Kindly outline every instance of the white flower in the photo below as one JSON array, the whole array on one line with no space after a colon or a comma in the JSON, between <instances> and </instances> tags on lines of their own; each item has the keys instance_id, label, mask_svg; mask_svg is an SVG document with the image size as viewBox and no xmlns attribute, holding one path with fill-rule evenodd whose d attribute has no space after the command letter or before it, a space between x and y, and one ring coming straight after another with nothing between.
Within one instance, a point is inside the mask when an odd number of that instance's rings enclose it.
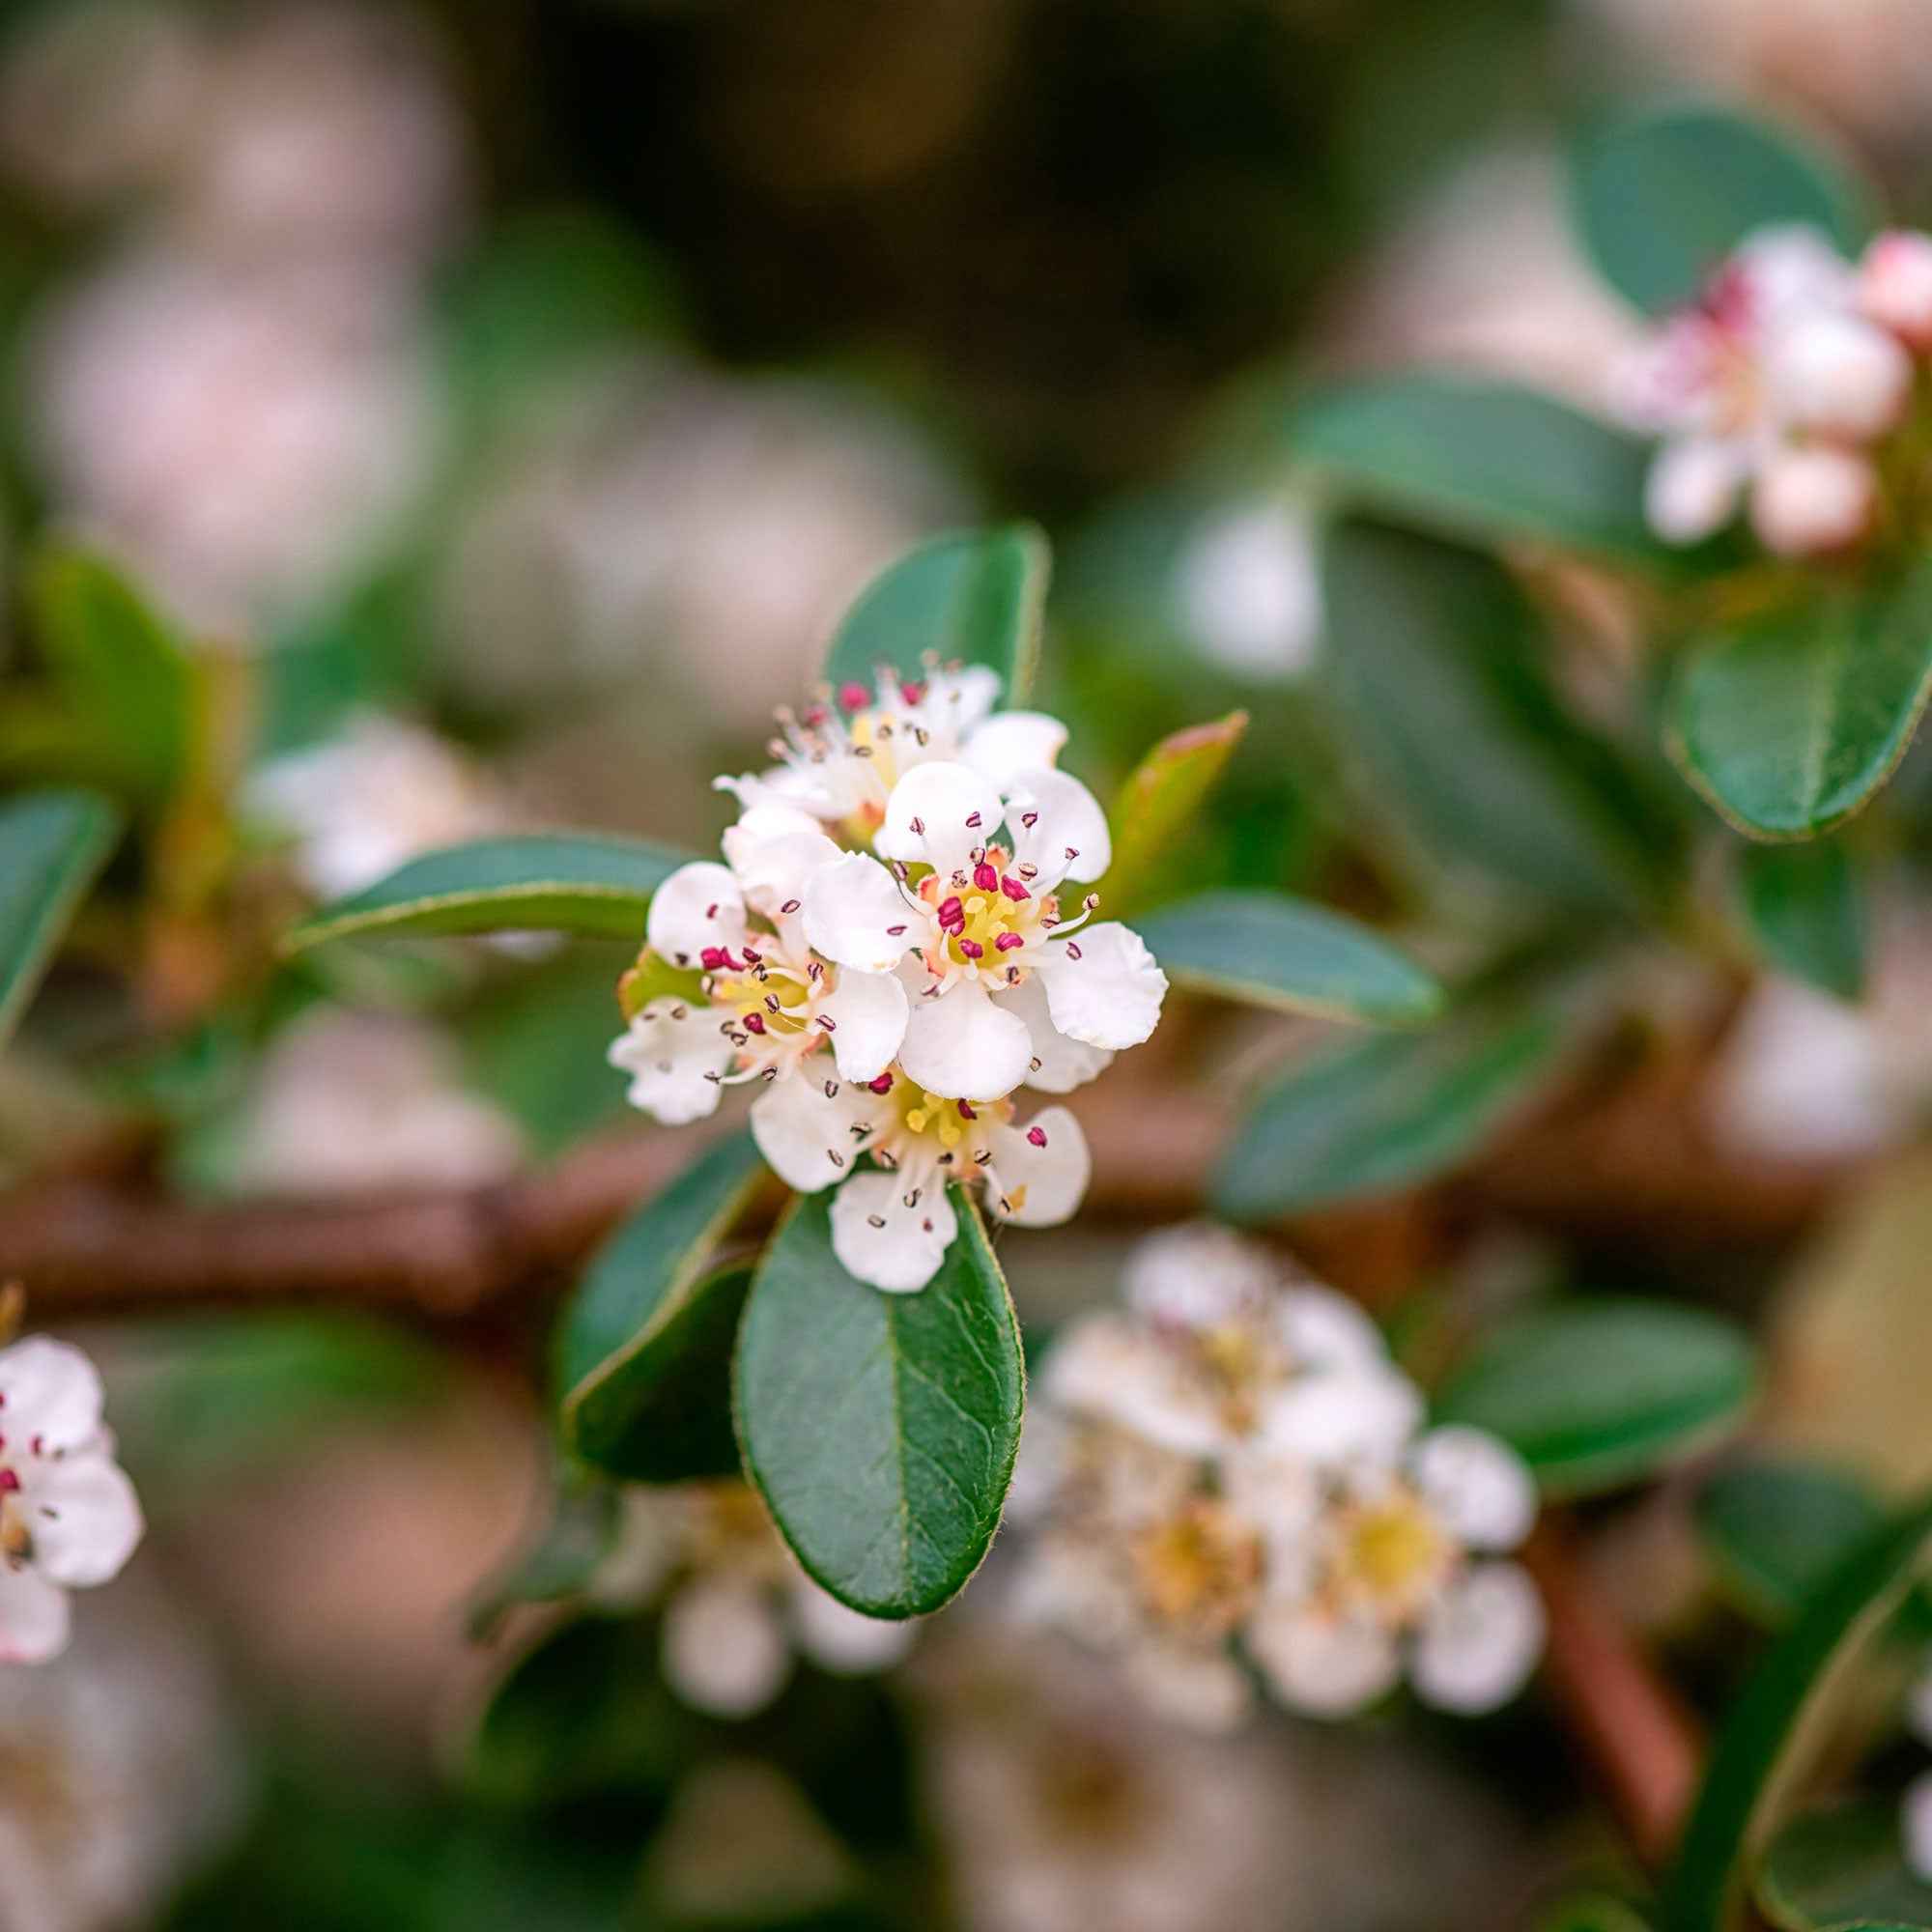
<instances>
[{"instance_id":1,"label":"white flower","mask_svg":"<svg viewBox=\"0 0 1932 1932\"><path fill-rule=\"evenodd\" d=\"M89 1359L71 1346L34 1336L0 1350L0 1662L42 1662L65 1649L70 1634L69 1590L104 1583L118 1574L141 1538L144 1521L131 1485L114 1461L114 1440L103 1425L100 1379Z\"/></svg>"},{"instance_id":2,"label":"white flower","mask_svg":"<svg viewBox=\"0 0 1932 1932\"><path fill-rule=\"evenodd\" d=\"M696 992L663 992L643 1005L609 1057L632 1076L631 1100L669 1123L710 1115L726 1084L764 1081L750 1125L763 1156L785 1182L805 1193L841 1184L831 1214L835 1248L848 1272L890 1293L923 1288L958 1231L948 1182L981 1186L996 1216L1037 1227L1069 1219L1085 1192L1090 1162L1073 1116L1051 1107L1022 1126L1009 1097L1023 1083L1058 1094L1084 1083L1156 1024L1167 981L1137 935L1118 923L1090 924L1096 897L1064 918L1057 890L1067 877L1098 878L1112 862L1106 816L1086 787L1053 766L1066 730L1042 713L992 711L998 681L984 668L934 669L919 684L880 671L877 695L851 686L781 724L771 771L719 781L740 798L741 817L723 837L724 860L682 867L654 895L646 925L649 950L671 968L698 975Z\"/></svg>"},{"instance_id":3,"label":"white flower","mask_svg":"<svg viewBox=\"0 0 1932 1932\"><path fill-rule=\"evenodd\" d=\"M1474 1430L1445 1426L1424 1435L1399 1465L1351 1464L1308 1530L1303 1563L1283 1591L1267 1594L1242 1633L1246 1647L1285 1703L1313 1716L1344 1716L1378 1699L1406 1671L1417 1695L1439 1708L1467 1714L1491 1710L1515 1695L1541 1653L1545 1622L1540 1601L1525 1572L1492 1557L1520 1544L1536 1515L1534 1484L1518 1457L1499 1442Z\"/></svg>"},{"instance_id":4,"label":"white flower","mask_svg":"<svg viewBox=\"0 0 1932 1932\"><path fill-rule=\"evenodd\" d=\"M1876 469L1864 455L1828 444L1780 447L1761 468L1751 498L1751 526L1766 549L1779 555L1809 556L1845 549L1859 541L1870 528L1878 508L1879 483Z\"/></svg>"},{"instance_id":5,"label":"white flower","mask_svg":"<svg viewBox=\"0 0 1932 1932\"><path fill-rule=\"evenodd\" d=\"M1190 535L1177 565L1174 593L1181 622L1208 659L1236 674L1286 680L1308 670L1317 654L1323 615L1314 520L1304 507L1287 500L1265 499L1222 509Z\"/></svg>"},{"instance_id":6,"label":"white flower","mask_svg":"<svg viewBox=\"0 0 1932 1932\"><path fill-rule=\"evenodd\" d=\"M1856 314L1826 308L1779 331L1766 350L1766 378L1773 407L1783 422L1796 428L1862 441L1881 437L1897 425L1910 395L1912 360L1895 337Z\"/></svg>"},{"instance_id":7,"label":"white flower","mask_svg":"<svg viewBox=\"0 0 1932 1932\"><path fill-rule=\"evenodd\" d=\"M1859 268L1858 306L1866 318L1889 330L1918 354L1932 349L1932 237L1918 231L1893 230L1880 234L1869 244Z\"/></svg>"}]
</instances>

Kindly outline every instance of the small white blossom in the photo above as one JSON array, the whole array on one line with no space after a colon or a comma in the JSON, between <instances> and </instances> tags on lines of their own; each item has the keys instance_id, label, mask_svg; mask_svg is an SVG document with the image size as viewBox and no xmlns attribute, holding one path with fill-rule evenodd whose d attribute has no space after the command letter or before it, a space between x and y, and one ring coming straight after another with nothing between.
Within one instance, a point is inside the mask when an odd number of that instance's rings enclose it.
<instances>
[{"instance_id":1,"label":"small white blossom","mask_svg":"<svg viewBox=\"0 0 1932 1932\"><path fill-rule=\"evenodd\" d=\"M1180 622L1208 658L1236 675L1287 680L1306 672L1316 659L1323 614L1314 519L1301 505L1286 500L1264 499L1221 510L1191 534L1177 564L1173 593Z\"/></svg>"},{"instance_id":2,"label":"small white blossom","mask_svg":"<svg viewBox=\"0 0 1932 1932\"><path fill-rule=\"evenodd\" d=\"M106 1583L122 1570L143 1534L143 1518L131 1485L114 1460L114 1440L103 1424L101 1382L91 1361L75 1348L42 1337L31 1337L0 1350L0 1662L39 1663L60 1654L70 1638L70 1590Z\"/></svg>"},{"instance_id":3,"label":"small white blossom","mask_svg":"<svg viewBox=\"0 0 1932 1932\"><path fill-rule=\"evenodd\" d=\"M1932 351L1932 237L1918 231L1893 230L1880 234L1869 243L1860 266L1858 292L1859 309L1868 320L1889 330L1918 355Z\"/></svg>"},{"instance_id":4,"label":"small white blossom","mask_svg":"<svg viewBox=\"0 0 1932 1932\"><path fill-rule=\"evenodd\" d=\"M1864 455L1828 444L1785 446L1772 454L1761 468L1751 498L1751 526L1767 550L1781 556L1812 556L1846 549L1860 541L1872 526L1878 509L1879 484L1876 469Z\"/></svg>"},{"instance_id":5,"label":"small white blossom","mask_svg":"<svg viewBox=\"0 0 1932 1932\"><path fill-rule=\"evenodd\" d=\"M1085 1192L1090 1161L1076 1120L1061 1107L1018 1122L1010 1096L1021 1085L1063 1094L1101 1072L1117 1050L1144 1041L1157 1021L1167 981L1137 934L1117 923L1091 923L1095 895L1065 912L1065 882L1098 878L1112 862L1106 816L1084 784L1053 767L1067 732L1044 713L993 711L998 680L981 668L933 669L910 684L882 669L876 693L853 685L781 722L772 769L718 781L740 800L741 817L723 837L724 862L700 861L672 873L653 897L645 937L658 961L699 978L696 991L663 993L645 1003L609 1057L631 1075L632 1102L672 1124L710 1115L727 1085L763 1082L750 1121L760 1152L783 1180L803 1193L839 1186L831 1220L838 1260L857 1278L888 1292L915 1292L930 1280L957 1231L947 1183L980 1186L997 1217L1040 1227L1070 1218Z\"/></svg>"}]
</instances>

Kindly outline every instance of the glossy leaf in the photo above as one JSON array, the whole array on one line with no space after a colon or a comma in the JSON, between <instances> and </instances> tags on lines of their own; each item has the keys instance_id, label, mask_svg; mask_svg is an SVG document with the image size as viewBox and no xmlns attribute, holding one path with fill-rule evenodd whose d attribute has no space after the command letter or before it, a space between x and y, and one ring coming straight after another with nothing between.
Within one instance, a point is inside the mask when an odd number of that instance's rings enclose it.
<instances>
[{"instance_id":1,"label":"glossy leaf","mask_svg":"<svg viewBox=\"0 0 1932 1932\"><path fill-rule=\"evenodd\" d=\"M1909 747L1932 688L1932 564L1923 564L1889 591L1867 596L1843 588L1738 631L1692 645L1682 659L1669 696L1666 744L1688 779L1731 824L1755 838L1813 838L1859 810L1889 779Z\"/></svg>"},{"instance_id":2,"label":"glossy leaf","mask_svg":"<svg viewBox=\"0 0 1932 1932\"><path fill-rule=\"evenodd\" d=\"M1687 554L1669 550L1651 532L1644 512L1644 482L1652 451L1645 440L1535 391L1491 381L1445 374L1413 374L1316 393L1292 412L1286 436L1291 455L1327 479L1335 494L1353 506L1389 513L1418 527L1485 544L1533 542L1674 573L1687 568Z\"/></svg>"},{"instance_id":3,"label":"glossy leaf","mask_svg":"<svg viewBox=\"0 0 1932 1932\"><path fill-rule=\"evenodd\" d=\"M1856 1001L1863 992L1866 964L1866 931L1863 906L1854 867L1843 846L1834 840L1748 846L1740 853L1739 881L1741 906L1758 948L1772 967L1843 999Z\"/></svg>"},{"instance_id":4,"label":"glossy leaf","mask_svg":"<svg viewBox=\"0 0 1932 1932\"><path fill-rule=\"evenodd\" d=\"M1327 1017L1391 1025L1419 1025L1435 1017L1445 998L1439 982L1374 931L1321 906L1274 893L1223 891L1169 905L1138 923L1138 929L1172 980L1184 988L1240 1002Z\"/></svg>"},{"instance_id":5,"label":"glossy leaf","mask_svg":"<svg viewBox=\"0 0 1932 1932\"><path fill-rule=\"evenodd\" d=\"M1579 144L1574 159L1573 209L1583 242L1610 286L1635 306L1653 315L1694 299L1714 270L1740 242L1763 227L1796 223L1821 230L1849 257L1861 247L1873 225L1869 192L1815 146L1795 133L1713 106L1682 103L1621 118L1595 130Z\"/></svg>"},{"instance_id":6,"label":"glossy leaf","mask_svg":"<svg viewBox=\"0 0 1932 1932\"><path fill-rule=\"evenodd\" d=\"M888 567L865 589L843 618L830 645L823 676L836 687L853 682L870 689L880 664L893 665L905 679L923 679L928 656L987 666L1000 675L1005 705L1021 706L1030 692L1037 662L1050 560L1046 538L1032 525L1014 525L989 531L957 533L926 542Z\"/></svg>"},{"instance_id":7,"label":"glossy leaf","mask_svg":"<svg viewBox=\"0 0 1932 1932\"><path fill-rule=\"evenodd\" d=\"M37 642L49 669L61 703L79 733L78 747L104 781L143 797L160 798L173 789L189 765L195 729L196 692L193 666L180 640L118 572L98 557L59 549L41 555L28 572L26 590Z\"/></svg>"},{"instance_id":8,"label":"glossy leaf","mask_svg":"<svg viewBox=\"0 0 1932 1932\"><path fill-rule=\"evenodd\" d=\"M331 940L358 934L411 935L464 934L532 928L634 939L641 936L651 895L688 857L640 839L561 833L505 837L448 847L412 861L380 882L317 911L286 935L283 950L294 953Z\"/></svg>"},{"instance_id":9,"label":"glossy leaf","mask_svg":"<svg viewBox=\"0 0 1932 1932\"><path fill-rule=\"evenodd\" d=\"M759 1264L740 1336L736 1379L739 1429L748 1466L805 1570L842 1602L870 1615L905 1617L936 1609L963 1586L986 1551L999 1520L1018 1443L1025 1376L1012 1303L979 1214L965 1195L953 1191L960 1231L935 1278L919 1293L887 1295L850 1278L832 1253L828 1195L802 1197L781 1223Z\"/></svg>"},{"instance_id":10,"label":"glossy leaf","mask_svg":"<svg viewBox=\"0 0 1932 1932\"><path fill-rule=\"evenodd\" d=\"M27 794L0 805L0 1044L4 1044L43 975L67 923L111 852L121 828L116 813L105 802L88 793L50 790Z\"/></svg>"},{"instance_id":11,"label":"glossy leaf","mask_svg":"<svg viewBox=\"0 0 1932 1932\"><path fill-rule=\"evenodd\" d=\"M1612 1488L1642 1478L1708 1442L1737 1421L1754 1391L1756 1373L1750 1342L1735 1325L1704 1310L1604 1296L1527 1313L1489 1339L1437 1394L1438 1419L1480 1427L1509 1442L1529 1463L1546 1494L1572 1495Z\"/></svg>"},{"instance_id":12,"label":"glossy leaf","mask_svg":"<svg viewBox=\"0 0 1932 1932\"><path fill-rule=\"evenodd\" d=\"M1783 1795L1803 1770L1811 1745L1827 1731L1824 1717L1836 1692L1886 1633L1924 1569L1932 1537L1932 1499L1922 1499L1861 1542L1821 1584L1798 1619L1772 1647L1733 1705L1718 1739L1665 1894L1667 1932L1736 1932L1746 1921L1746 1896L1750 1869L1778 1826Z\"/></svg>"},{"instance_id":13,"label":"glossy leaf","mask_svg":"<svg viewBox=\"0 0 1932 1932\"><path fill-rule=\"evenodd\" d=\"M1843 1932L1850 1927L1932 1927L1932 1885L1916 1875L1906 1860L1898 1800L1876 1799L1832 1805L1799 1816L1781 1828L1766 1851L1753 1883L1757 1907L1771 1925L1784 1932Z\"/></svg>"},{"instance_id":14,"label":"glossy leaf","mask_svg":"<svg viewBox=\"0 0 1932 1932\"><path fill-rule=\"evenodd\" d=\"M1794 1462L1756 1462L1721 1470L1703 1487L1695 1502L1695 1520L1699 1536L1719 1576L1745 1606L1767 1622L1781 1623L1794 1616L1843 1558L1877 1528L1886 1512L1866 1486L1840 1469Z\"/></svg>"},{"instance_id":15,"label":"glossy leaf","mask_svg":"<svg viewBox=\"0 0 1932 1932\"><path fill-rule=\"evenodd\" d=\"M732 1344L749 1283L743 1269L707 1269L713 1252L765 1173L749 1134L740 1133L715 1147L628 1220L594 1258L561 1322L557 1346L563 1440L574 1453L615 1475L656 1482L736 1472L739 1463L731 1430L729 1370Z\"/></svg>"},{"instance_id":16,"label":"glossy leaf","mask_svg":"<svg viewBox=\"0 0 1932 1932\"><path fill-rule=\"evenodd\" d=\"M1150 750L1122 786L1109 815L1113 848L1112 866L1096 888L1108 918L1130 918L1160 881L1160 868L1189 828L1246 730L1249 714L1237 710L1223 719L1172 733Z\"/></svg>"},{"instance_id":17,"label":"glossy leaf","mask_svg":"<svg viewBox=\"0 0 1932 1932\"><path fill-rule=\"evenodd\" d=\"M1329 531L1323 560L1330 648L1324 658L1326 680L1379 803L1388 802L1426 847L1556 901L1627 914L1642 907L1673 839L1613 749L1565 713L1541 667L1538 622L1519 586L1501 567L1477 554L1366 524L1346 523Z\"/></svg>"},{"instance_id":18,"label":"glossy leaf","mask_svg":"<svg viewBox=\"0 0 1932 1932\"><path fill-rule=\"evenodd\" d=\"M1261 1222L1319 1207L1414 1186L1447 1172L1474 1151L1495 1126L1532 1093L1556 1059L1558 1033L1552 1021L1540 1017L1503 1019L1487 1016L1420 1036L1377 1037L1300 1065L1267 1092L1238 1127L1212 1179L1212 1196L1218 1211L1236 1221Z\"/></svg>"}]
</instances>

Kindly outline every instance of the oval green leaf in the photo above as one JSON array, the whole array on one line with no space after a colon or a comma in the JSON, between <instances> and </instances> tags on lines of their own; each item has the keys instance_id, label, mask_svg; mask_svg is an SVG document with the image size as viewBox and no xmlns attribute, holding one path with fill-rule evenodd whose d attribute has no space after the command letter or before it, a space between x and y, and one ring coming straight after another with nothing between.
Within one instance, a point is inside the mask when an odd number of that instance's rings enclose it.
<instances>
[{"instance_id":1,"label":"oval green leaf","mask_svg":"<svg viewBox=\"0 0 1932 1932\"><path fill-rule=\"evenodd\" d=\"M1744 848L1739 857L1739 887L1742 911L1758 949L1770 966L1844 1000L1860 999L1865 982L1866 936L1863 903L1852 861L1840 842L1821 840L1795 844L1756 844Z\"/></svg>"},{"instance_id":2,"label":"oval green leaf","mask_svg":"<svg viewBox=\"0 0 1932 1932\"><path fill-rule=\"evenodd\" d=\"M1322 672L1378 804L1387 802L1425 848L1562 903L1629 915L1644 905L1675 843L1675 832L1639 789L1619 753L1565 711L1542 668L1538 619L1514 579L1492 559L1471 552L1359 522L1344 522L1329 531L1322 553L1329 643Z\"/></svg>"},{"instance_id":3,"label":"oval green leaf","mask_svg":"<svg viewBox=\"0 0 1932 1932\"><path fill-rule=\"evenodd\" d=\"M1344 498L1356 506L1392 512L1404 521L1443 535L1487 543L1534 542L1674 574L1688 569L1695 554L1672 551L1651 532L1644 512L1644 482L1652 452L1644 440L1541 394L1504 384L1442 374L1416 374L1318 393L1300 404L1290 417L1287 440L1292 456L1325 476Z\"/></svg>"},{"instance_id":4,"label":"oval green leaf","mask_svg":"<svg viewBox=\"0 0 1932 1932\"><path fill-rule=\"evenodd\" d=\"M1537 1017L1475 1020L1420 1037L1381 1037L1322 1057L1273 1086L1240 1125L1215 1172L1210 1188L1217 1211L1237 1222L1264 1222L1311 1208L1418 1185L1452 1169L1476 1150L1492 1130L1531 1094L1555 1063L1560 1035L1552 1020Z\"/></svg>"},{"instance_id":5,"label":"oval green leaf","mask_svg":"<svg viewBox=\"0 0 1932 1932\"><path fill-rule=\"evenodd\" d=\"M1747 835L1767 840L1813 838L1861 810L1889 778L1911 743L1932 688L1932 562L1889 591L1864 597L1843 589L1727 636L1706 639L1686 652L1669 692L1666 745L1685 775L1723 817Z\"/></svg>"},{"instance_id":6,"label":"oval green leaf","mask_svg":"<svg viewBox=\"0 0 1932 1932\"><path fill-rule=\"evenodd\" d=\"M962 532L928 541L886 568L861 594L841 622L829 648L823 676L836 687L852 682L870 688L880 665L892 665L905 680L923 677L928 657L986 666L1000 676L1005 704L1021 705L1030 692L1037 662L1050 560L1046 538L1035 526L1020 524L986 532Z\"/></svg>"},{"instance_id":7,"label":"oval green leaf","mask_svg":"<svg viewBox=\"0 0 1932 1932\"><path fill-rule=\"evenodd\" d=\"M1327 1017L1399 1026L1425 1024L1438 1012L1445 997L1439 981L1370 929L1321 906L1274 893L1232 891L1206 895L1167 907L1139 923L1139 931L1173 982L1185 988L1249 1004Z\"/></svg>"},{"instance_id":8,"label":"oval green leaf","mask_svg":"<svg viewBox=\"0 0 1932 1932\"><path fill-rule=\"evenodd\" d=\"M0 1045L11 1035L47 966L68 923L111 852L120 833L120 820L108 803L87 792L50 791L30 793L0 806Z\"/></svg>"},{"instance_id":9,"label":"oval green leaf","mask_svg":"<svg viewBox=\"0 0 1932 1932\"><path fill-rule=\"evenodd\" d=\"M1743 1606L1767 1623L1784 1623L1797 1613L1852 1549L1869 1537L1886 1517L1883 1507L1865 1486L1845 1471L1805 1463L1747 1463L1719 1472L1705 1485L1695 1500L1694 1519L1701 1541L1721 1579Z\"/></svg>"},{"instance_id":10,"label":"oval green leaf","mask_svg":"<svg viewBox=\"0 0 1932 1932\"><path fill-rule=\"evenodd\" d=\"M593 835L556 833L506 837L447 847L411 862L371 887L320 909L284 935L283 950L292 954L329 941L359 934L411 935L469 934L517 929L545 929L595 936L641 938L651 895L689 857L644 840Z\"/></svg>"},{"instance_id":11,"label":"oval green leaf","mask_svg":"<svg viewBox=\"0 0 1932 1932\"><path fill-rule=\"evenodd\" d=\"M1804 1769L1812 1745L1828 1731L1823 1719L1839 1688L1885 1634L1924 1569L1932 1536L1932 1498L1881 1525L1824 1581L1791 1628L1775 1643L1730 1710L1714 1750L1665 1893L1668 1932L1735 1932L1745 1921L1748 1872L1777 1828L1786 1795Z\"/></svg>"},{"instance_id":12,"label":"oval green leaf","mask_svg":"<svg viewBox=\"0 0 1932 1932\"><path fill-rule=\"evenodd\" d=\"M765 1172L749 1134L740 1133L715 1147L626 1222L592 1261L561 1321L556 1345L564 1444L582 1459L617 1476L658 1483L737 1472L738 1461L730 1411L730 1357L750 1280L742 1267L705 1271L713 1250L745 1207Z\"/></svg>"},{"instance_id":13,"label":"oval green leaf","mask_svg":"<svg viewBox=\"0 0 1932 1932\"><path fill-rule=\"evenodd\" d=\"M1848 256L1861 248L1873 226L1870 192L1821 150L1791 131L1712 106L1685 103L1644 111L1594 129L1577 148L1572 174L1573 210L1583 242L1609 285L1639 309L1655 314L1692 300L1726 255L1755 230L1771 225L1803 224L1821 230Z\"/></svg>"},{"instance_id":14,"label":"oval green leaf","mask_svg":"<svg viewBox=\"0 0 1932 1932\"><path fill-rule=\"evenodd\" d=\"M1546 1495L1573 1495L1609 1489L1639 1479L1709 1442L1737 1421L1754 1392L1755 1363L1748 1338L1733 1324L1702 1310L1631 1299L1594 1298L1523 1316L1491 1338L1440 1391L1435 1408L1439 1419L1481 1428L1512 1444L1529 1464Z\"/></svg>"},{"instance_id":15,"label":"oval green leaf","mask_svg":"<svg viewBox=\"0 0 1932 1932\"><path fill-rule=\"evenodd\" d=\"M1122 787L1109 817L1114 858L1106 875L1094 888L1110 917L1129 918L1160 885L1163 866L1175 860L1177 843L1181 840L1245 731L1249 714L1237 710L1223 719L1173 732L1150 750Z\"/></svg>"},{"instance_id":16,"label":"oval green leaf","mask_svg":"<svg viewBox=\"0 0 1932 1932\"><path fill-rule=\"evenodd\" d=\"M1779 1830L1765 1853L1753 1884L1758 1908L1770 1924L1786 1932L1848 1932L1851 1927L1932 1927L1932 1888L1907 1863L1897 1799L1836 1804L1798 1816Z\"/></svg>"},{"instance_id":17,"label":"oval green leaf","mask_svg":"<svg viewBox=\"0 0 1932 1932\"><path fill-rule=\"evenodd\" d=\"M739 1430L748 1466L803 1568L841 1602L867 1614L897 1619L934 1610L961 1589L982 1558L998 1522L1018 1445L1025 1371L1011 1299L976 1208L954 1189L959 1233L935 1278L919 1293L888 1295L847 1276L832 1252L828 1195L802 1197L782 1221L759 1264L740 1336L735 1378Z\"/></svg>"}]
</instances>

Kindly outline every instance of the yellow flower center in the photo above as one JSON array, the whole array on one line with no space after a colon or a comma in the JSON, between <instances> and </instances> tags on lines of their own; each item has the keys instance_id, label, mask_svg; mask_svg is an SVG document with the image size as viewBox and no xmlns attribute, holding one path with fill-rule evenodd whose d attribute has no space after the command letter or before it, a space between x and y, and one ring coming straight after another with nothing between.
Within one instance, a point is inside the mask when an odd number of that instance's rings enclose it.
<instances>
[{"instance_id":1,"label":"yellow flower center","mask_svg":"<svg viewBox=\"0 0 1932 1932\"><path fill-rule=\"evenodd\" d=\"M1355 1506L1345 1517L1331 1580L1347 1601L1395 1621L1416 1613L1438 1589L1457 1560L1457 1546L1412 1491L1402 1490L1371 1503Z\"/></svg>"},{"instance_id":2,"label":"yellow flower center","mask_svg":"<svg viewBox=\"0 0 1932 1932\"><path fill-rule=\"evenodd\" d=\"M1209 1498L1196 1498L1167 1520L1143 1532L1133 1547L1133 1560L1141 1591L1151 1612L1162 1621L1215 1634L1231 1631L1249 1607L1264 1567L1260 1540L1226 1505Z\"/></svg>"}]
</instances>

